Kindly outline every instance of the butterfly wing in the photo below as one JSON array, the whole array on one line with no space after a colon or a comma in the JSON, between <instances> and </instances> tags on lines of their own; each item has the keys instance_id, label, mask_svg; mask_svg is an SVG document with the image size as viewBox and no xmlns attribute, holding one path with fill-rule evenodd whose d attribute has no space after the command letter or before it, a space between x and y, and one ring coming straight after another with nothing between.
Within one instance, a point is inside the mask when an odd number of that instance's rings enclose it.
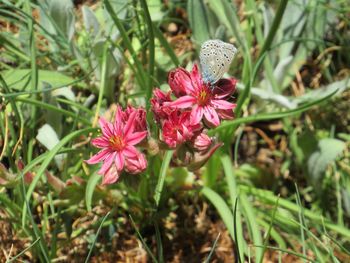
<instances>
[{"instance_id":1,"label":"butterfly wing","mask_svg":"<svg viewBox=\"0 0 350 263\"><path fill-rule=\"evenodd\" d=\"M209 40L204 42L201 48L200 55L200 61L202 72L202 76L205 82L213 84L219 80L229 68L235 54L237 50L233 45L226 43L220 40Z\"/></svg>"}]
</instances>

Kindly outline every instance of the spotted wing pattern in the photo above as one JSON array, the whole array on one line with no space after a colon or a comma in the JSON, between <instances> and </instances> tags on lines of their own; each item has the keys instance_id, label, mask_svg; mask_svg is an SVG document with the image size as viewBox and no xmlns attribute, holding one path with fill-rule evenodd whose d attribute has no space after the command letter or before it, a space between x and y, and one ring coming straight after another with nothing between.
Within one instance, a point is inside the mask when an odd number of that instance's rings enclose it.
<instances>
[{"instance_id":1,"label":"spotted wing pattern","mask_svg":"<svg viewBox=\"0 0 350 263\"><path fill-rule=\"evenodd\" d=\"M223 76L225 72L227 72L234 57L237 51L234 45L224 42L220 40L208 40L202 44L199 57L201 66L203 80L207 83L214 84Z\"/></svg>"}]
</instances>

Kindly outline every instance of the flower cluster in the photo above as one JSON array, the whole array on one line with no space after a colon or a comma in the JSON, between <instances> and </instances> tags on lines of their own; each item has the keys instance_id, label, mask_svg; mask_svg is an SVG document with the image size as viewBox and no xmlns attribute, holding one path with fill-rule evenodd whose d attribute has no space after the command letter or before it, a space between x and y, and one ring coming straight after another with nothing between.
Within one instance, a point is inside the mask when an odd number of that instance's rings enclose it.
<instances>
[{"instance_id":1,"label":"flower cluster","mask_svg":"<svg viewBox=\"0 0 350 263\"><path fill-rule=\"evenodd\" d=\"M220 125L220 119L233 119L233 114L234 104L227 101L231 96L235 90L236 79L222 79L214 85L208 83L204 83L196 65L195 65L190 73L182 68L175 69L169 73L168 80L171 91L166 93L158 89L154 90L154 96L151 100L152 108L155 118L161 129L161 139L169 148L176 149L173 160L177 164L190 168L197 169L208 159L221 144L215 142L215 140L207 135L207 129ZM172 101L172 94L177 98Z\"/></svg>"},{"instance_id":2,"label":"flower cluster","mask_svg":"<svg viewBox=\"0 0 350 263\"><path fill-rule=\"evenodd\" d=\"M136 174L145 170L147 166L147 162L144 155L134 147L147 137L146 112L143 108L136 109L130 106L123 112L119 105L116 111L114 124L107 122L104 118L100 117L99 122L102 132L102 136L92 140L92 144L98 148L103 149L86 161L89 164L95 164L101 162L103 162L101 169L99 170L99 174L103 175L103 184L111 184L117 181L121 172L125 170L130 173Z\"/></svg>"},{"instance_id":3,"label":"flower cluster","mask_svg":"<svg viewBox=\"0 0 350 263\"><path fill-rule=\"evenodd\" d=\"M169 72L168 81L171 90L167 92L155 88L151 102L152 110L155 120L160 128L160 136L157 148L174 149L172 165L185 166L192 171L201 167L222 144L217 142L207 134L208 129L218 126L221 119L232 119L235 105L228 101L235 90L236 79L221 79L214 85L204 82L198 70L196 64L190 73L181 67ZM102 166L99 172L103 177L103 184L110 184L117 181L121 172L125 171L129 173L140 173L146 169L147 163L145 155L134 147L139 144L147 137L146 111L142 108L136 108L129 106L123 111L118 105L113 125L101 117L99 122L102 130L102 136L92 140L92 144L102 150L86 162L92 164L102 162ZM152 138L152 144L156 141Z\"/></svg>"}]
</instances>

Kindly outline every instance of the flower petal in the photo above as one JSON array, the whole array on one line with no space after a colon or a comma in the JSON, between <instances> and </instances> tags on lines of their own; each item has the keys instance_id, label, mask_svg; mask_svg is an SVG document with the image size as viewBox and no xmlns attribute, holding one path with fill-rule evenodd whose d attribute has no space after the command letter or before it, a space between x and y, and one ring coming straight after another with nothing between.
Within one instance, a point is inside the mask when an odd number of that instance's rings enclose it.
<instances>
[{"instance_id":1,"label":"flower petal","mask_svg":"<svg viewBox=\"0 0 350 263\"><path fill-rule=\"evenodd\" d=\"M188 95L181 97L174 101L167 104L168 105L172 107L181 108L187 108L192 107L192 106L196 101L197 100L193 97Z\"/></svg>"},{"instance_id":2,"label":"flower petal","mask_svg":"<svg viewBox=\"0 0 350 263\"><path fill-rule=\"evenodd\" d=\"M126 137L127 137L133 132L135 125L134 121L135 121L136 116L137 112L135 110L128 118L128 119L125 125L123 130L125 138Z\"/></svg>"},{"instance_id":3,"label":"flower petal","mask_svg":"<svg viewBox=\"0 0 350 263\"><path fill-rule=\"evenodd\" d=\"M221 120L222 119L226 120L230 120L234 119L234 115L235 117L233 110L231 109L227 110L223 110L217 109L216 111L218 114Z\"/></svg>"},{"instance_id":4,"label":"flower petal","mask_svg":"<svg viewBox=\"0 0 350 263\"><path fill-rule=\"evenodd\" d=\"M127 145L123 151L123 154L128 158L132 158L136 157L139 153L137 149L133 146L129 145L128 147Z\"/></svg>"},{"instance_id":5,"label":"flower petal","mask_svg":"<svg viewBox=\"0 0 350 263\"><path fill-rule=\"evenodd\" d=\"M86 160L86 163L91 164L95 164L101 161L102 161L107 158L110 152L108 149L103 149L105 150L102 150L96 154L92 156L89 160Z\"/></svg>"},{"instance_id":6,"label":"flower petal","mask_svg":"<svg viewBox=\"0 0 350 263\"><path fill-rule=\"evenodd\" d=\"M147 131L143 131L145 132L137 132L130 134L127 138L126 136L125 140L128 145L135 145L142 141L147 135Z\"/></svg>"},{"instance_id":7,"label":"flower petal","mask_svg":"<svg viewBox=\"0 0 350 263\"><path fill-rule=\"evenodd\" d=\"M194 93L197 89L198 90L204 85L201 74L199 72L198 65L196 64L194 64L191 73L191 78L193 86Z\"/></svg>"},{"instance_id":8,"label":"flower petal","mask_svg":"<svg viewBox=\"0 0 350 263\"><path fill-rule=\"evenodd\" d=\"M177 141L176 139L176 144L181 144L184 140L184 139L182 135L179 131L176 132L177 138L176 136Z\"/></svg>"},{"instance_id":9,"label":"flower petal","mask_svg":"<svg viewBox=\"0 0 350 263\"><path fill-rule=\"evenodd\" d=\"M191 124L194 125L198 123L202 120L203 114L203 107L201 106L195 105L192 110L191 112L190 121Z\"/></svg>"},{"instance_id":10,"label":"flower petal","mask_svg":"<svg viewBox=\"0 0 350 263\"><path fill-rule=\"evenodd\" d=\"M124 166L124 157L121 152L116 152L115 160L115 164L117 168L118 172L119 171L123 170Z\"/></svg>"},{"instance_id":11,"label":"flower petal","mask_svg":"<svg viewBox=\"0 0 350 263\"><path fill-rule=\"evenodd\" d=\"M111 152L113 153L110 153L104 161L101 168L98 173L101 174L105 174L110 168L113 163L115 158L116 152Z\"/></svg>"},{"instance_id":12,"label":"flower petal","mask_svg":"<svg viewBox=\"0 0 350 263\"><path fill-rule=\"evenodd\" d=\"M235 91L237 80L233 78L226 79L224 78L225 79L220 79L215 85L213 92L216 97L221 99L226 98L232 96L232 95Z\"/></svg>"},{"instance_id":13,"label":"flower petal","mask_svg":"<svg viewBox=\"0 0 350 263\"><path fill-rule=\"evenodd\" d=\"M113 132L114 136L116 134L121 134L122 129L123 125L123 113L121 108L118 104L115 115L114 128Z\"/></svg>"},{"instance_id":14,"label":"flower petal","mask_svg":"<svg viewBox=\"0 0 350 263\"><path fill-rule=\"evenodd\" d=\"M205 108L204 106L204 115L206 120L210 123L216 127L217 126L221 123L220 122L218 115L214 109L215 108L206 106Z\"/></svg>"},{"instance_id":15,"label":"flower petal","mask_svg":"<svg viewBox=\"0 0 350 263\"><path fill-rule=\"evenodd\" d=\"M103 185L111 184L115 182L119 179L119 175L115 165L112 165L108 171L104 174L102 184Z\"/></svg>"},{"instance_id":16,"label":"flower petal","mask_svg":"<svg viewBox=\"0 0 350 263\"><path fill-rule=\"evenodd\" d=\"M211 102L212 105L219 109L234 109L236 106L236 104L228 102L229 101L222 100L218 100L212 99Z\"/></svg>"},{"instance_id":17,"label":"flower petal","mask_svg":"<svg viewBox=\"0 0 350 263\"><path fill-rule=\"evenodd\" d=\"M105 148L109 146L109 140L108 142L107 138L103 137L97 137L99 138L92 139L91 142L95 147L101 148Z\"/></svg>"},{"instance_id":18,"label":"flower petal","mask_svg":"<svg viewBox=\"0 0 350 263\"><path fill-rule=\"evenodd\" d=\"M101 128L102 132L105 136L109 137L113 135L113 125L105 120L103 117L100 117L99 120L99 124Z\"/></svg>"}]
</instances>

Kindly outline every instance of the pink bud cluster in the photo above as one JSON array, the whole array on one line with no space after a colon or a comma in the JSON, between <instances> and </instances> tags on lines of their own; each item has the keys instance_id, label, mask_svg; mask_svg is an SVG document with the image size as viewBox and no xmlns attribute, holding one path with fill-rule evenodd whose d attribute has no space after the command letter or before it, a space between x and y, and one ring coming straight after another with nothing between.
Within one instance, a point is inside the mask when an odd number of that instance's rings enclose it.
<instances>
[{"instance_id":1,"label":"pink bud cluster","mask_svg":"<svg viewBox=\"0 0 350 263\"><path fill-rule=\"evenodd\" d=\"M236 79L220 79L214 86L204 82L195 64L190 73L181 67L169 72L168 82L171 89L168 93L155 88L151 102L152 110L155 120L159 126L160 130L159 142L157 147L165 149L174 149L172 165L185 166L192 171L201 167L222 144L215 142L214 138L208 136L207 131L211 128L218 126L221 119L234 119L233 110L236 105L228 101L234 92L236 83ZM118 105L113 124L101 117L99 121L102 132L101 136L92 140L92 144L101 149L98 153L90 158L86 163L93 164L103 162L99 172L103 177L103 184L110 184L117 181L122 171L134 174L143 172L147 166L145 155L135 147L145 140L148 134L146 119L146 111L142 108L127 107L124 111Z\"/></svg>"}]
</instances>

